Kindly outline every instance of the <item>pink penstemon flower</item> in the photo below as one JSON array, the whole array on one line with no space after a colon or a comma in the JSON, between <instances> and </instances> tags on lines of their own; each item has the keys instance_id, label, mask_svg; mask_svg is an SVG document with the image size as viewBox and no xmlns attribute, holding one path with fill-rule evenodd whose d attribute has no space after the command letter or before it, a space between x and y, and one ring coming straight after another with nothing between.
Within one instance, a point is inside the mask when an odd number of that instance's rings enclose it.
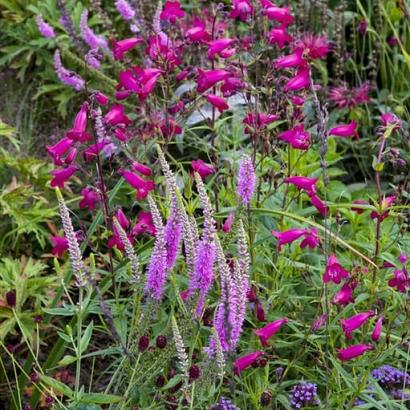
<instances>
[{"instance_id":1,"label":"pink penstemon flower","mask_svg":"<svg viewBox=\"0 0 410 410\"><path fill-rule=\"evenodd\" d=\"M281 251L283 245L291 243L300 238L304 236L304 240L300 244L301 248L309 247L313 249L319 245L319 240L316 229L308 229L302 228L304 229L290 229L286 231L280 232L272 231L272 235L278 238L278 250Z\"/></svg>"},{"instance_id":2,"label":"pink penstemon flower","mask_svg":"<svg viewBox=\"0 0 410 410\"><path fill-rule=\"evenodd\" d=\"M305 131L304 125L301 124L294 127L293 129L281 132L278 136L278 138L289 143L294 149L304 150L308 149L310 145L310 141L311 141L309 132Z\"/></svg>"},{"instance_id":3,"label":"pink penstemon flower","mask_svg":"<svg viewBox=\"0 0 410 410\"><path fill-rule=\"evenodd\" d=\"M129 38L117 41L115 40L112 41L113 54L116 61L117 60L122 61L124 58L124 54L132 49L138 45L144 43L144 39L136 37L131 37L133 38Z\"/></svg>"},{"instance_id":4,"label":"pink penstemon flower","mask_svg":"<svg viewBox=\"0 0 410 410\"><path fill-rule=\"evenodd\" d=\"M181 9L181 5L179 1L173 1L167 0L165 3L163 10L160 15L160 19L164 21L168 21L172 24L175 24L177 20L184 17L185 13L183 9Z\"/></svg>"},{"instance_id":5,"label":"pink penstemon flower","mask_svg":"<svg viewBox=\"0 0 410 410\"><path fill-rule=\"evenodd\" d=\"M61 258L68 249L68 244L67 240L64 236L54 235L49 237L49 239L53 247L52 248L52 254L60 258Z\"/></svg>"},{"instance_id":6,"label":"pink penstemon flower","mask_svg":"<svg viewBox=\"0 0 410 410\"><path fill-rule=\"evenodd\" d=\"M357 122L355 121L350 122L352 123L347 124L339 125L330 129L328 134L329 136L348 137L358 137L357 126Z\"/></svg>"},{"instance_id":7,"label":"pink penstemon flower","mask_svg":"<svg viewBox=\"0 0 410 410\"><path fill-rule=\"evenodd\" d=\"M273 45L277 45L280 49L284 48L286 44L290 43L293 39L293 37L286 31L286 27L279 27L271 30L268 34L268 38L269 44Z\"/></svg>"},{"instance_id":8,"label":"pink penstemon flower","mask_svg":"<svg viewBox=\"0 0 410 410\"><path fill-rule=\"evenodd\" d=\"M201 69L198 69L197 87L197 91L201 93L216 85L217 83L226 79L231 75L228 71L220 69L214 70L210 70L206 71Z\"/></svg>"},{"instance_id":9,"label":"pink penstemon flower","mask_svg":"<svg viewBox=\"0 0 410 410\"><path fill-rule=\"evenodd\" d=\"M81 190L82 199L79 204L79 208L81 209L83 208L87 208L91 211L95 210L96 204L100 201L101 197L94 189L88 188L86 187Z\"/></svg>"},{"instance_id":10,"label":"pink penstemon flower","mask_svg":"<svg viewBox=\"0 0 410 410\"><path fill-rule=\"evenodd\" d=\"M340 290L336 292L333 298L332 302L337 305L340 305L345 306L350 303L354 303L353 291L353 287L348 283L343 284L343 285Z\"/></svg>"},{"instance_id":11,"label":"pink penstemon flower","mask_svg":"<svg viewBox=\"0 0 410 410\"><path fill-rule=\"evenodd\" d=\"M263 13L268 17L268 19L277 21L278 22L285 26L289 26L288 25L293 23L294 21L294 17L291 13L289 7L279 7L271 3L268 5L266 1L263 9Z\"/></svg>"},{"instance_id":12,"label":"pink penstemon flower","mask_svg":"<svg viewBox=\"0 0 410 410\"><path fill-rule=\"evenodd\" d=\"M206 29L206 24L203 20L199 18L195 18L193 22L193 26L186 30L185 33L185 37L188 41L193 42L195 42L204 43L209 40L210 36L209 32Z\"/></svg>"},{"instance_id":13,"label":"pink penstemon flower","mask_svg":"<svg viewBox=\"0 0 410 410\"><path fill-rule=\"evenodd\" d=\"M149 212L141 211L138 215L137 220L132 230L132 236L136 236L141 235L145 233L147 233L155 237L156 229L153 223L153 219L151 213Z\"/></svg>"},{"instance_id":14,"label":"pink penstemon flower","mask_svg":"<svg viewBox=\"0 0 410 410\"><path fill-rule=\"evenodd\" d=\"M217 108L220 113L223 113L224 111L229 109L229 106L225 99L214 94L209 94L205 96L207 97L206 98L209 103L216 108Z\"/></svg>"},{"instance_id":15,"label":"pink penstemon flower","mask_svg":"<svg viewBox=\"0 0 410 410\"><path fill-rule=\"evenodd\" d=\"M303 57L303 49L296 49L295 52L289 55L284 56L280 57L275 60L274 65L276 68L281 69L297 67L306 66L307 62Z\"/></svg>"},{"instance_id":16,"label":"pink penstemon flower","mask_svg":"<svg viewBox=\"0 0 410 410\"><path fill-rule=\"evenodd\" d=\"M92 141L92 136L86 132L87 127L88 103L84 102L82 105L80 110L77 114L74 120L73 127L67 132L66 137L71 139L75 141L83 142Z\"/></svg>"},{"instance_id":17,"label":"pink penstemon flower","mask_svg":"<svg viewBox=\"0 0 410 410\"><path fill-rule=\"evenodd\" d=\"M254 10L250 0L233 0L232 3L232 8L233 8L230 14L230 17L234 19L239 19L244 22L248 20L249 17L253 14Z\"/></svg>"},{"instance_id":18,"label":"pink penstemon flower","mask_svg":"<svg viewBox=\"0 0 410 410\"><path fill-rule=\"evenodd\" d=\"M268 340L277 333L284 324L288 322L288 318L283 318L270 323L262 328L255 330L254 329L255 336L256 334L259 338L263 346L268 346Z\"/></svg>"},{"instance_id":19,"label":"pink penstemon flower","mask_svg":"<svg viewBox=\"0 0 410 410\"><path fill-rule=\"evenodd\" d=\"M112 126L119 125L123 125L127 126L131 124L131 120L125 115L124 110L124 106L120 104L114 104L110 109L106 115L104 117L104 121L108 124Z\"/></svg>"},{"instance_id":20,"label":"pink penstemon flower","mask_svg":"<svg viewBox=\"0 0 410 410\"><path fill-rule=\"evenodd\" d=\"M297 72L295 76L292 78L286 83L284 88L285 92L293 91L297 91L303 89L309 88L310 86L310 80L309 69L305 68L300 68Z\"/></svg>"},{"instance_id":21,"label":"pink penstemon flower","mask_svg":"<svg viewBox=\"0 0 410 410\"><path fill-rule=\"evenodd\" d=\"M209 43L208 54L208 58L212 61L215 57L215 55L219 55L220 57L224 57L224 52L228 49L234 44L235 40L230 38L223 38L215 40L214 40Z\"/></svg>"},{"instance_id":22,"label":"pink penstemon flower","mask_svg":"<svg viewBox=\"0 0 410 410\"><path fill-rule=\"evenodd\" d=\"M378 342L381 336L383 323L383 316L380 316L377 320L375 324L374 328L371 335L371 339L375 342Z\"/></svg>"},{"instance_id":23,"label":"pink penstemon flower","mask_svg":"<svg viewBox=\"0 0 410 410\"><path fill-rule=\"evenodd\" d=\"M50 172L53 177L53 178L50 183L51 187L54 187L63 188L65 184L78 169L78 167L74 165L72 165L65 168L59 169L55 169L51 171Z\"/></svg>"},{"instance_id":24,"label":"pink penstemon flower","mask_svg":"<svg viewBox=\"0 0 410 410\"><path fill-rule=\"evenodd\" d=\"M286 177L284 180L285 183L290 184L288 183L295 185L297 188L302 189L308 192L312 192L315 193L316 191L316 184L318 180L317 178L312 178L300 176L295 176L291 177Z\"/></svg>"},{"instance_id":25,"label":"pink penstemon flower","mask_svg":"<svg viewBox=\"0 0 410 410\"><path fill-rule=\"evenodd\" d=\"M244 370L249 367L261 357L264 353L261 351L256 351L236 359L233 365L234 373L237 375L241 373Z\"/></svg>"},{"instance_id":26,"label":"pink penstemon flower","mask_svg":"<svg viewBox=\"0 0 410 410\"><path fill-rule=\"evenodd\" d=\"M334 254L333 254L329 256L323 278L323 282L327 283L331 281L335 283L335 284L339 284L343 278L347 278L349 277L349 273L347 270L343 269L339 262Z\"/></svg>"},{"instance_id":27,"label":"pink penstemon flower","mask_svg":"<svg viewBox=\"0 0 410 410\"><path fill-rule=\"evenodd\" d=\"M360 356L366 352L373 349L373 346L369 344L356 344L358 345L353 345L343 349L339 349L338 354L338 358L342 361L348 361Z\"/></svg>"},{"instance_id":28,"label":"pink penstemon flower","mask_svg":"<svg viewBox=\"0 0 410 410\"><path fill-rule=\"evenodd\" d=\"M205 163L203 160L199 159L197 160L192 160L191 164L193 171L198 173L203 180L210 175L214 174L215 173L215 169L212 165Z\"/></svg>"},{"instance_id":29,"label":"pink penstemon flower","mask_svg":"<svg viewBox=\"0 0 410 410\"><path fill-rule=\"evenodd\" d=\"M340 320L342 328L345 334L346 339L350 340L351 338L352 340L352 332L362 326L370 317L374 316L374 312L370 310L370 311L361 312L361 313L354 315L347 319L342 319Z\"/></svg>"}]
</instances>

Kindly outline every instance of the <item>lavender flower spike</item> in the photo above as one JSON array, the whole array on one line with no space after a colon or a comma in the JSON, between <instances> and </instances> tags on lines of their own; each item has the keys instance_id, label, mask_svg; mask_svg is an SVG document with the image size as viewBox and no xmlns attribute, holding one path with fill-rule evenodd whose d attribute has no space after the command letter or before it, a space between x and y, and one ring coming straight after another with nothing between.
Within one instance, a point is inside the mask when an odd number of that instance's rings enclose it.
<instances>
[{"instance_id":1,"label":"lavender flower spike","mask_svg":"<svg viewBox=\"0 0 410 410\"><path fill-rule=\"evenodd\" d=\"M238 176L237 191L244 205L247 206L250 202L254 192L255 187L256 179L254 168L252 160L248 155L244 155L241 160L239 167Z\"/></svg>"},{"instance_id":2,"label":"lavender flower spike","mask_svg":"<svg viewBox=\"0 0 410 410\"><path fill-rule=\"evenodd\" d=\"M54 66L57 76L61 82L73 88L77 91L83 90L85 86L85 81L79 76L73 72L67 69L62 65L60 52L57 48L54 55Z\"/></svg>"},{"instance_id":3,"label":"lavender flower spike","mask_svg":"<svg viewBox=\"0 0 410 410\"><path fill-rule=\"evenodd\" d=\"M125 252L127 257L131 264L131 272L133 277L133 281L136 282L138 281L140 275L139 266L139 262L138 258L130 241L126 233L120 224L116 217L113 218L113 223L124 246Z\"/></svg>"},{"instance_id":4,"label":"lavender flower spike","mask_svg":"<svg viewBox=\"0 0 410 410\"><path fill-rule=\"evenodd\" d=\"M170 198L171 202L170 207L170 214L166 224L164 233L167 250L167 268L170 269L174 266L176 260L179 252L179 247L181 240L183 225L182 201L180 199L179 193L175 177L170 168L161 149L157 146L159 161L166 180L167 187L170 194Z\"/></svg>"},{"instance_id":5,"label":"lavender flower spike","mask_svg":"<svg viewBox=\"0 0 410 410\"><path fill-rule=\"evenodd\" d=\"M156 233L154 249L149 262L148 267L147 282L144 289L156 300L161 299L167 275L167 251L164 236L164 229L161 216L156 204L150 194L147 198L149 203L154 225L156 229Z\"/></svg>"},{"instance_id":6,"label":"lavender flower spike","mask_svg":"<svg viewBox=\"0 0 410 410\"><path fill-rule=\"evenodd\" d=\"M106 39L102 36L96 35L92 29L88 25L88 10L84 10L81 16L80 23L80 27L81 35L84 41L89 45L91 49L96 49L100 48L108 51L108 44Z\"/></svg>"},{"instance_id":7,"label":"lavender flower spike","mask_svg":"<svg viewBox=\"0 0 410 410\"><path fill-rule=\"evenodd\" d=\"M56 193L59 205L59 209L65 235L68 245L68 249L72 266L73 275L76 279L76 285L79 287L83 287L86 285L85 274L85 268L82 260L82 256L75 232L72 223L69 212L62 195L59 189L56 187Z\"/></svg>"},{"instance_id":8,"label":"lavender flower spike","mask_svg":"<svg viewBox=\"0 0 410 410\"><path fill-rule=\"evenodd\" d=\"M129 3L125 0L115 0L115 5L117 10L121 15L124 20L128 21L132 20L135 16L135 11Z\"/></svg>"},{"instance_id":9,"label":"lavender flower spike","mask_svg":"<svg viewBox=\"0 0 410 410\"><path fill-rule=\"evenodd\" d=\"M194 272L191 277L189 289L190 295L194 292L198 291L199 295L196 311L197 316L201 315L205 301L205 298L213 281L213 267L216 255L215 236L216 229L213 217L213 211L202 180L199 174L195 173L195 178L202 210L203 208L204 222L202 236L198 246Z\"/></svg>"},{"instance_id":10,"label":"lavender flower spike","mask_svg":"<svg viewBox=\"0 0 410 410\"><path fill-rule=\"evenodd\" d=\"M53 27L46 23L43 18L42 15L37 15L36 17L36 21L39 31L42 35L43 37L48 38L53 38L55 37L55 33Z\"/></svg>"}]
</instances>

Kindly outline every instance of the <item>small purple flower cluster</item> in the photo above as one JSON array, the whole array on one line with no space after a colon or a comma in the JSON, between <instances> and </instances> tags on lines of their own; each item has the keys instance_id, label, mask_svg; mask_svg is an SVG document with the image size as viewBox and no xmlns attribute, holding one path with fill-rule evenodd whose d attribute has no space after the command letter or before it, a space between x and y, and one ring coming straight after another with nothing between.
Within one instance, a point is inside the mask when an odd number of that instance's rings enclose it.
<instances>
[{"instance_id":1,"label":"small purple flower cluster","mask_svg":"<svg viewBox=\"0 0 410 410\"><path fill-rule=\"evenodd\" d=\"M374 369L371 374L374 379L378 381L378 383L384 387L390 388L394 386L410 385L410 374L402 370L397 369L388 365L384 365L379 368Z\"/></svg>"},{"instance_id":2,"label":"small purple flower cluster","mask_svg":"<svg viewBox=\"0 0 410 410\"><path fill-rule=\"evenodd\" d=\"M234 404L231 400L224 398L226 397L221 397L218 403L214 404L211 408L211 410L239 410L239 408L234 405Z\"/></svg>"},{"instance_id":3,"label":"small purple flower cluster","mask_svg":"<svg viewBox=\"0 0 410 410\"><path fill-rule=\"evenodd\" d=\"M291 392L290 397L291 406L296 409L301 409L306 406L315 406L319 404L319 401L317 397L317 384L311 383L301 382L293 387Z\"/></svg>"}]
</instances>

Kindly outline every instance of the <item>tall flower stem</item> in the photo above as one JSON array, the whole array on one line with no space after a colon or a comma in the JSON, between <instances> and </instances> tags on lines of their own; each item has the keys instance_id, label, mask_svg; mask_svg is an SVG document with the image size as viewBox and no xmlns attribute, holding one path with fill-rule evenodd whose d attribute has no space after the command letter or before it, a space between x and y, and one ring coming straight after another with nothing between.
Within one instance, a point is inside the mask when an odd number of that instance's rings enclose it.
<instances>
[{"instance_id":1,"label":"tall flower stem","mask_svg":"<svg viewBox=\"0 0 410 410\"><path fill-rule=\"evenodd\" d=\"M77 333L76 360L76 364L75 387L75 396L77 400L79 392L80 387L81 365L81 348L82 328L82 324L83 302L83 288L80 286L79 291L78 310L77 317L78 317L77 322Z\"/></svg>"}]
</instances>

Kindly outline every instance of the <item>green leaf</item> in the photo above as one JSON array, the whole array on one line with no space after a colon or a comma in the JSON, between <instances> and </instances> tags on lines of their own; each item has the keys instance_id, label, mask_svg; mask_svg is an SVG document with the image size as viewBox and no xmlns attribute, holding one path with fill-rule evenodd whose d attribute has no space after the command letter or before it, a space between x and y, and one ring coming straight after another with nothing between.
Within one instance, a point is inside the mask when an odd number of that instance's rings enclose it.
<instances>
[{"instance_id":1,"label":"green leaf","mask_svg":"<svg viewBox=\"0 0 410 410\"><path fill-rule=\"evenodd\" d=\"M81 338L79 350L80 350L80 354L84 352L87 348L91 338L93 330L93 321L91 321L89 325L87 327L82 337Z\"/></svg>"},{"instance_id":2,"label":"green leaf","mask_svg":"<svg viewBox=\"0 0 410 410\"><path fill-rule=\"evenodd\" d=\"M67 366L76 361L76 357L71 355L66 355L58 362L58 366L64 367Z\"/></svg>"},{"instance_id":3,"label":"green leaf","mask_svg":"<svg viewBox=\"0 0 410 410\"><path fill-rule=\"evenodd\" d=\"M44 375L40 375L40 380L48 386L51 387L54 391L62 394L70 398L73 398L74 394L70 387L59 381L50 377Z\"/></svg>"},{"instance_id":4,"label":"green leaf","mask_svg":"<svg viewBox=\"0 0 410 410\"><path fill-rule=\"evenodd\" d=\"M82 395L81 400L82 403L101 404L111 404L118 403L122 401L123 401L123 397L115 395L99 393L88 393Z\"/></svg>"}]
</instances>

